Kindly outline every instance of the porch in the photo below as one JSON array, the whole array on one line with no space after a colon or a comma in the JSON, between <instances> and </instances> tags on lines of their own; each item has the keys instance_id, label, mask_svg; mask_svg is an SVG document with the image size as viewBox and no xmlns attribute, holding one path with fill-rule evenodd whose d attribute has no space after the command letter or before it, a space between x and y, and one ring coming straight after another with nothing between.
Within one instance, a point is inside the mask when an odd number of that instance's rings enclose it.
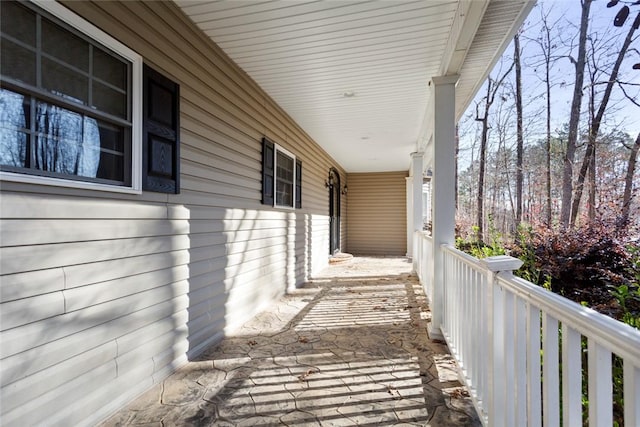
<instances>
[{"instance_id":1,"label":"porch","mask_svg":"<svg viewBox=\"0 0 640 427\"><path fill-rule=\"evenodd\" d=\"M292 425L397 425L466 426L480 425L468 393L459 382L455 364L444 342L429 340L425 331L430 315L423 290L412 270L411 261L405 258L372 258L358 257L346 263L330 266L305 286L288 294L277 303L192 361L107 421L105 425Z\"/></svg>"}]
</instances>

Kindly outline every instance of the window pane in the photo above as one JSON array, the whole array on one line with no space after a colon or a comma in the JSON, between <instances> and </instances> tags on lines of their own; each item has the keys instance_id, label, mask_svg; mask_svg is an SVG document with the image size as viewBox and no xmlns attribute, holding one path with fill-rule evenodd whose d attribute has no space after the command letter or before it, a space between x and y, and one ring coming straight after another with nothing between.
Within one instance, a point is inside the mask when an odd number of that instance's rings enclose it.
<instances>
[{"instance_id":1,"label":"window pane","mask_svg":"<svg viewBox=\"0 0 640 427\"><path fill-rule=\"evenodd\" d=\"M282 181L277 181L276 186L276 206L286 206L293 207L293 185Z\"/></svg>"},{"instance_id":2,"label":"window pane","mask_svg":"<svg viewBox=\"0 0 640 427\"><path fill-rule=\"evenodd\" d=\"M44 18L42 20L42 45L43 51L74 67L86 72L89 72L89 43L69 31L64 29Z\"/></svg>"},{"instance_id":3,"label":"window pane","mask_svg":"<svg viewBox=\"0 0 640 427\"><path fill-rule=\"evenodd\" d=\"M35 162L34 167L41 170L68 174L77 175L79 158L83 132L83 123L82 115L64 109L60 107L37 101L36 108L36 119Z\"/></svg>"},{"instance_id":4,"label":"window pane","mask_svg":"<svg viewBox=\"0 0 640 427\"><path fill-rule=\"evenodd\" d=\"M28 128L29 112L29 105L24 96L4 89L0 89L0 165L9 166L22 167L26 167L26 158L28 139L28 134L23 131Z\"/></svg>"},{"instance_id":5,"label":"window pane","mask_svg":"<svg viewBox=\"0 0 640 427\"><path fill-rule=\"evenodd\" d=\"M108 179L110 180L124 182L124 157L120 155L102 152L100 158L100 163L97 175L98 178Z\"/></svg>"},{"instance_id":6,"label":"window pane","mask_svg":"<svg viewBox=\"0 0 640 427\"><path fill-rule=\"evenodd\" d=\"M288 182L293 182L293 159L278 151L277 154L277 178L284 180Z\"/></svg>"},{"instance_id":7,"label":"window pane","mask_svg":"<svg viewBox=\"0 0 640 427\"><path fill-rule=\"evenodd\" d=\"M93 102L93 106L97 109L126 119L127 113L126 109L127 105L127 98L125 93L120 92L94 81L93 86L93 92L92 96Z\"/></svg>"},{"instance_id":8,"label":"window pane","mask_svg":"<svg viewBox=\"0 0 640 427\"><path fill-rule=\"evenodd\" d=\"M100 49L101 48L93 47L93 70L94 76L112 85L124 90L127 85L127 65L123 62Z\"/></svg>"},{"instance_id":9,"label":"window pane","mask_svg":"<svg viewBox=\"0 0 640 427\"><path fill-rule=\"evenodd\" d=\"M36 82L36 56L34 51L31 51L8 40L1 38L1 50L0 57L2 58L0 70L3 75L26 83L35 86Z\"/></svg>"},{"instance_id":10,"label":"window pane","mask_svg":"<svg viewBox=\"0 0 640 427\"><path fill-rule=\"evenodd\" d=\"M105 123L99 122L100 144L101 148L116 151L123 153L124 151L124 132L123 128Z\"/></svg>"},{"instance_id":11,"label":"window pane","mask_svg":"<svg viewBox=\"0 0 640 427\"><path fill-rule=\"evenodd\" d=\"M84 104L88 104L88 78L50 60L43 58L42 63L43 67L42 76L43 87L55 94L62 96L66 99Z\"/></svg>"},{"instance_id":12,"label":"window pane","mask_svg":"<svg viewBox=\"0 0 640 427\"><path fill-rule=\"evenodd\" d=\"M36 33L35 13L32 11L14 2L1 1L0 4L0 26L2 33L6 34L17 39L30 46L35 47Z\"/></svg>"},{"instance_id":13,"label":"window pane","mask_svg":"<svg viewBox=\"0 0 640 427\"><path fill-rule=\"evenodd\" d=\"M276 205L293 207L293 186L294 166L294 162L292 158L277 150L276 155Z\"/></svg>"}]
</instances>

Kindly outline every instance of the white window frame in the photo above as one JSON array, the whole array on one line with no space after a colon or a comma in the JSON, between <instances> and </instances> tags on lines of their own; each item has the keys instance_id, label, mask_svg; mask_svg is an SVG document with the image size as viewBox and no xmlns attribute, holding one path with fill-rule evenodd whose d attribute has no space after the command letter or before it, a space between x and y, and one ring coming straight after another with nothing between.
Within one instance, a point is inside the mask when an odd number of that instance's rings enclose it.
<instances>
[{"instance_id":1,"label":"white window frame","mask_svg":"<svg viewBox=\"0 0 640 427\"><path fill-rule=\"evenodd\" d=\"M131 125L131 186L122 186L82 181L75 181L72 176L68 179L41 176L10 172L0 170L0 180L33 184L45 185L134 194L140 194L142 190L142 119L143 57L115 39L78 15L56 2L43 0L31 0L31 2L75 29L83 33L93 40L116 53L131 63L132 80L131 91L132 110Z\"/></svg>"},{"instance_id":2,"label":"white window frame","mask_svg":"<svg viewBox=\"0 0 640 427\"><path fill-rule=\"evenodd\" d=\"M274 184L273 194L274 200L274 207L295 210L296 202L296 161L296 157L294 154L275 143L274 144L274 167L273 171L274 180L273 178ZM292 206L284 205L279 205L277 202L277 184L278 180L277 175L277 156L278 152L281 152L293 160L293 176L292 199Z\"/></svg>"}]
</instances>

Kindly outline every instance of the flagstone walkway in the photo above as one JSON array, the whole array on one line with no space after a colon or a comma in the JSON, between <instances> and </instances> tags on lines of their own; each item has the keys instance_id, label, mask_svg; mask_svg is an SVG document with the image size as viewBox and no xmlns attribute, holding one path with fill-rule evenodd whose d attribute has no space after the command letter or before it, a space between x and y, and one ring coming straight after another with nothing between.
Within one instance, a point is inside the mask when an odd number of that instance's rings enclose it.
<instances>
[{"instance_id":1,"label":"flagstone walkway","mask_svg":"<svg viewBox=\"0 0 640 427\"><path fill-rule=\"evenodd\" d=\"M138 399L107 421L106 426L140 425L155 426L410 426L480 426L479 421L466 391L457 380L455 365L445 344L431 341L426 336L426 324L430 315L422 290L411 270L411 262L404 258L369 258L357 257L346 263L329 266L322 274L304 287L284 297L268 311L262 313Z\"/></svg>"}]
</instances>

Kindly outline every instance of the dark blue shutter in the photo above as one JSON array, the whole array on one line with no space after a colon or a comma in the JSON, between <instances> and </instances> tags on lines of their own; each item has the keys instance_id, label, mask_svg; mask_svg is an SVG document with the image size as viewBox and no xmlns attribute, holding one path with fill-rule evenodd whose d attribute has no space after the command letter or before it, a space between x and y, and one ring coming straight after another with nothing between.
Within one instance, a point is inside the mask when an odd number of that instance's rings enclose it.
<instances>
[{"instance_id":1,"label":"dark blue shutter","mask_svg":"<svg viewBox=\"0 0 640 427\"><path fill-rule=\"evenodd\" d=\"M262 143L262 204L273 206L274 202L274 144L265 138L263 138Z\"/></svg>"},{"instance_id":2,"label":"dark blue shutter","mask_svg":"<svg viewBox=\"0 0 640 427\"><path fill-rule=\"evenodd\" d=\"M179 193L179 166L180 162L179 137L179 85L149 67L145 65L143 72L144 87L143 92L143 155L142 186L143 190L165 193Z\"/></svg>"},{"instance_id":3,"label":"dark blue shutter","mask_svg":"<svg viewBox=\"0 0 640 427\"><path fill-rule=\"evenodd\" d=\"M296 160L295 171L295 178L296 182L295 195L296 199L295 204L295 208L300 209L302 206L301 200L302 194L302 166L300 160Z\"/></svg>"}]
</instances>

